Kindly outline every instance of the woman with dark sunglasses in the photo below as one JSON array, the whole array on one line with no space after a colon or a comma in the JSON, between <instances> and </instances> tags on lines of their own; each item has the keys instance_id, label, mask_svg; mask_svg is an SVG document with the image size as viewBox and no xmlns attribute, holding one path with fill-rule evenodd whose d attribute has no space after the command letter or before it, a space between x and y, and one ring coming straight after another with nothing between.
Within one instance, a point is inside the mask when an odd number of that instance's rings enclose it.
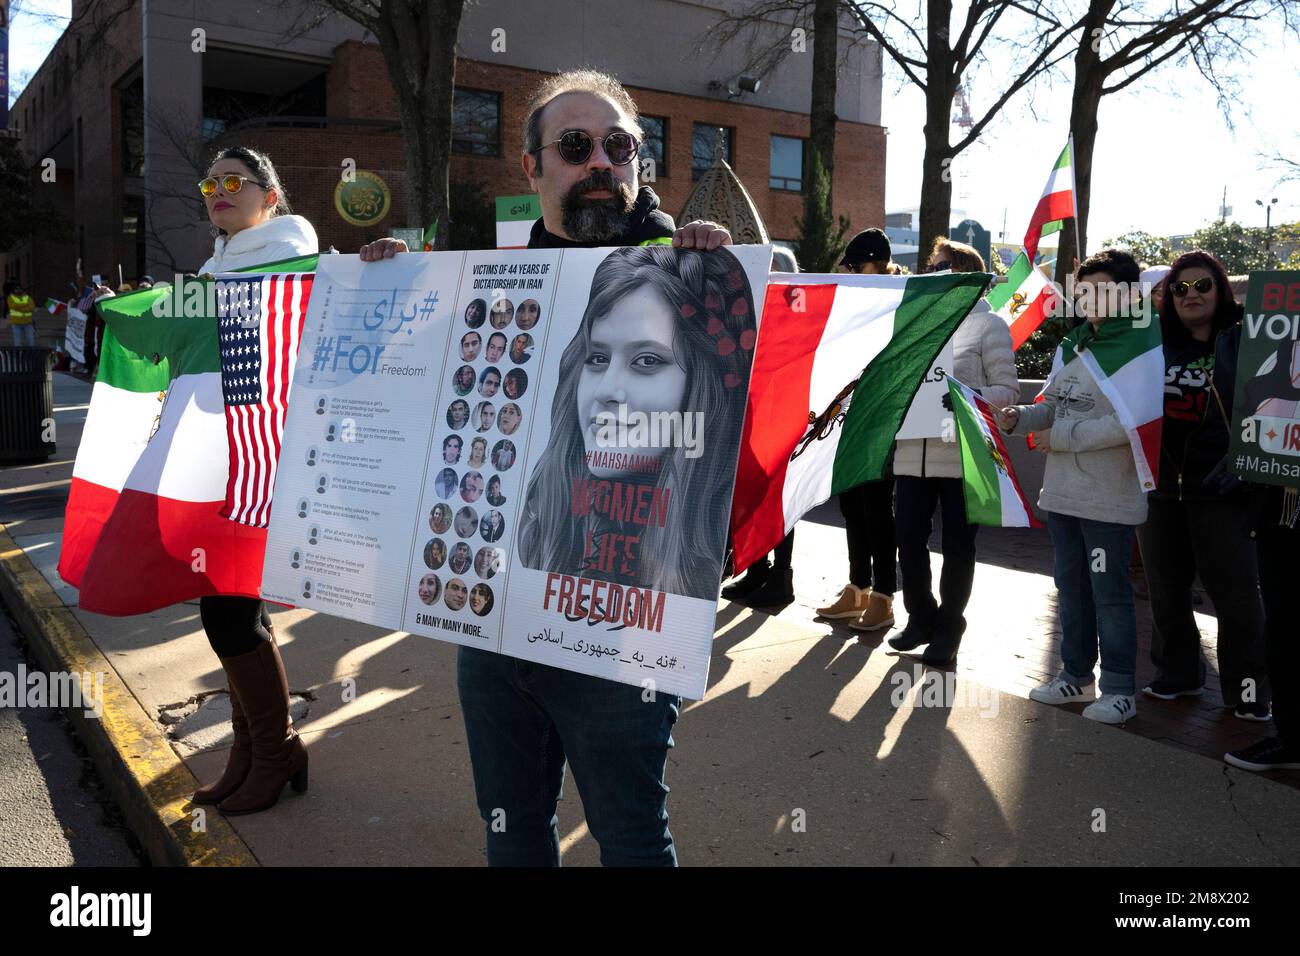
<instances>
[{"instance_id":1,"label":"woman with dark sunglasses","mask_svg":"<svg viewBox=\"0 0 1300 956\"><path fill-rule=\"evenodd\" d=\"M225 770L219 780L198 789L191 799L198 804L216 804L224 814L244 814L273 807L287 782L297 793L307 790L307 751L292 726L287 678L265 605L257 598L220 595L200 598L200 617L211 645L222 663L229 683L234 738ZM314 229L304 217L291 215L286 193L268 156L251 149L233 146L218 153L198 187L212 225L214 252L198 272L213 274L316 253L319 249Z\"/></svg>"},{"instance_id":2,"label":"woman with dark sunglasses","mask_svg":"<svg viewBox=\"0 0 1300 956\"><path fill-rule=\"evenodd\" d=\"M1254 532L1259 504L1257 492L1229 472L1227 458L1242 313L1220 262L1210 253L1197 250L1178 257L1166 278L1160 316L1165 362L1165 399L1158 487L1149 497L1148 519L1136 532L1148 581L1154 628L1150 653L1158 676L1142 689L1146 695L1166 700L1203 694L1206 668L1193 611L1192 585L1198 575L1213 604L1218 624L1218 663L1223 704L1241 720L1268 721L1270 694L1264 656L1263 623Z\"/></svg>"}]
</instances>

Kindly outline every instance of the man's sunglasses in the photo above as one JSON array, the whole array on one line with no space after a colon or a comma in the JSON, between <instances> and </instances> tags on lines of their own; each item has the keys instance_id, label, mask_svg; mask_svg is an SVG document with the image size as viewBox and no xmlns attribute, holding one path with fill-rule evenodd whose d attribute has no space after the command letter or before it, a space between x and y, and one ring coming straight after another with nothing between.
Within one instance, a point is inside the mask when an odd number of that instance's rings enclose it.
<instances>
[{"instance_id":1,"label":"man's sunglasses","mask_svg":"<svg viewBox=\"0 0 1300 956\"><path fill-rule=\"evenodd\" d=\"M592 154L595 140L584 130L573 129L564 131L557 140L543 144L529 152L538 153L550 145L557 145L559 154L564 161L573 165L580 165L586 162ZM631 163L636 156L640 145L638 139L631 133L616 131L606 135L602 141L603 149L613 165L622 166Z\"/></svg>"},{"instance_id":2,"label":"man's sunglasses","mask_svg":"<svg viewBox=\"0 0 1300 956\"><path fill-rule=\"evenodd\" d=\"M940 272L946 270L951 270L951 263L947 261L940 261L927 266L927 272Z\"/></svg>"},{"instance_id":3,"label":"man's sunglasses","mask_svg":"<svg viewBox=\"0 0 1300 956\"><path fill-rule=\"evenodd\" d=\"M262 189L269 189L267 185L255 179L228 173L220 178L212 177L205 178L197 184L201 195L205 198L209 198L215 195L219 184L226 193L232 195L240 192L245 182L251 182Z\"/></svg>"},{"instance_id":4,"label":"man's sunglasses","mask_svg":"<svg viewBox=\"0 0 1300 956\"><path fill-rule=\"evenodd\" d=\"M1201 277L1193 282L1181 281L1181 280L1171 285L1170 290L1174 296L1180 298L1185 296L1189 290L1194 288L1198 293L1205 294L1209 293L1214 286L1214 282L1212 278L1208 277Z\"/></svg>"}]
</instances>

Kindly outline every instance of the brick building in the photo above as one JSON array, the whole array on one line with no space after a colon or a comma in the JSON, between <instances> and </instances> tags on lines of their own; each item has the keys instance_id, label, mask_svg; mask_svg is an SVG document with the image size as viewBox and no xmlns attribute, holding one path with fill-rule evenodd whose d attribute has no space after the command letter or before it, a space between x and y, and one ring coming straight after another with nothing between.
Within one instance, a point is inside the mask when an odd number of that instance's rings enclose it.
<instances>
[{"instance_id":1,"label":"brick building","mask_svg":"<svg viewBox=\"0 0 1300 956\"><path fill-rule=\"evenodd\" d=\"M379 48L353 22L336 16L303 33L274 5L163 0L74 0L72 24L20 96L11 115L32 173L32 185L74 224L71 241L29 241L5 258L4 271L31 283L39 296L66 295L78 258L85 274L115 275L120 262L125 279L197 269L211 250L211 237L194 184L216 148L238 142L264 149L276 163L295 211L312 221L323 245L347 252L408 223L405 216L404 161L396 101ZM744 9L743 0L707 3L676 0L583 0L555 5L542 0L484 0L466 7L459 37L451 178L461 196L480 184L485 199L528 192L519 161L525 100L543 73L582 64L611 71L626 84L640 107L662 206L676 216L723 129L727 158L752 195L774 240L795 240L801 204L803 142L808 135L811 53L788 55L755 92L736 93L736 80L749 56L745 44L735 41L716 55L694 51L725 9ZM834 212L849 217L854 230L884 223L885 130L880 125L880 53L872 44L847 48L839 80ZM387 216L365 228L349 224L334 207L335 186L348 159L385 180L392 200ZM788 36L789 25L765 21L756 36ZM45 158L54 159L54 182L42 180Z\"/></svg>"}]
</instances>

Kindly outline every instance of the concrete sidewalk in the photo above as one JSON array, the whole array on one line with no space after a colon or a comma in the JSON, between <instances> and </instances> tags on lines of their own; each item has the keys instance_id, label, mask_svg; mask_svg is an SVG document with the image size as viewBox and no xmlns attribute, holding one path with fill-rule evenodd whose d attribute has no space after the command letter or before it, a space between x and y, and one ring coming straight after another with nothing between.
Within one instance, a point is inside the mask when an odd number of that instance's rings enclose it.
<instances>
[{"instance_id":1,"label":"concrete sidewalk","mask_svg":"<svg viewBox=\"0 0 1300 956\"><path fill-rule=\"evenodd\" d=\"M982 562L977 575L971 627L955 682L955 706L933 706L924 686L919 699L901 693L920 674L914 661L812 620L811 608L837 591L845 570L844 536L822 509L796 536L796 604L775 618L724 602L720 607L708 695L684 707L668 772L672 826L683 865L943 864L1270 865L1300 863L1300 792L1288 785L1231 769L1198 753L1081 719L1077 711L1035 705L1022 695L1039 670L1050 669L1050 579L1035 571ZM298 725L312 752L312 790L302 798L286 793L275 810L228 821L259 862L272 865L385 864L480 864L483 840L456 693L454 646L300 610L273 612L292 688L300 695ZM223 676L201 630L196 602L135 618L114 619L83 612L55 573L63 504L89 386L67 376L55 375L59 452L49 464L0 471L0 519L162 733L168 733L184 767L206 780L220 772L229 733ZM586 829L576 789L569 777L560 813L565 864L596 864L599 852ZM1161 711L1141 700L1135 725Z\"/></svg>"}]
</instances>

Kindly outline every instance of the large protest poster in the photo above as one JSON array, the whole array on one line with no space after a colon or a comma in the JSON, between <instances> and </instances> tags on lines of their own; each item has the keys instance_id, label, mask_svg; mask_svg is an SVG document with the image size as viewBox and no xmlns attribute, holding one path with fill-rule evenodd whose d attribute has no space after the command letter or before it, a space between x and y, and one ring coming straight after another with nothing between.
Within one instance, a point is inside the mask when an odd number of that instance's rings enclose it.
<instances>
[{"instance_id":1,"label":"large protest poster","mask_svg":"<svg viewBox=\"0 0 1300 956\"><path fill-rule=\"evenodd\" d=\"M1248 287L1234 393L1233 424L1229 449L1229 464L1232 471L1244 480L1295 487L1300 484L1300 271L1251 273Z\"/></svg>"},{"instance_id":2,"label":"large protest poster","mask_svg":"<svg viewBox=\"0 0 1300 956\"><path fill-rule=\"evenodd\" d=\"M267 598L392 628L696 698L704 692L750 368L771 254L764 245L703 252L655 247L408 254L366 265L354 256L321 256L306 317L272 505L262 591Z\"/></svg>"}]
</instances>

